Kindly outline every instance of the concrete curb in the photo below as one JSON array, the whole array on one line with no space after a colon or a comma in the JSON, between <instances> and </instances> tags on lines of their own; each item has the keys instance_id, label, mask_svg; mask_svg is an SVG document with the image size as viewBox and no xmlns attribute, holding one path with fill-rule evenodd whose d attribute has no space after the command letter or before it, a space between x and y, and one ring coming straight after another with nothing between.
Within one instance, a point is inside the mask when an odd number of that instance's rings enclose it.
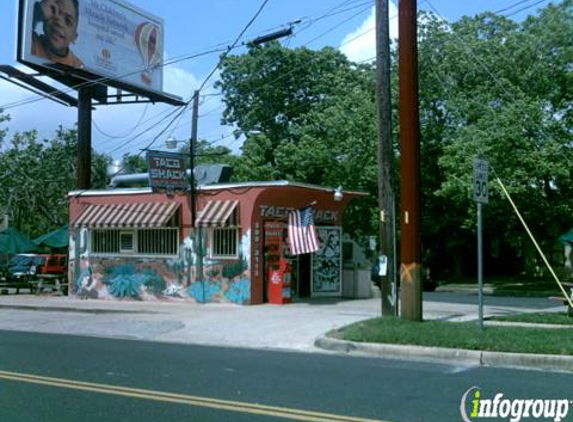
<instances>
[{"instance_id":1,"label":"concrete curb","mask_svg":"<svg viewBox=\"0 0 573 422\"><path fill-rule=\"evenodd\" d=\"M145 311L131 310L120 310L96 308L64 307L66 306L52 306L30 305L16 305L0 304L0 309L8 309L21 310L49 312L65 312L80 313L103 314L109 313L112 314L125 314L146 313Z\"/></svg>"},{"instance_id":2,"label":"concrete curb","mask_svg":"<svg viewBox=\"0 0 573 422\"><path fill-rule=\"evenodd\" d=\"M320 335L315 341L316 347L341 353L355 354L364 356L381 357L408 360L416 360L454 363L479 366L505 367L542 370L573 372L573 356L536 354L505 353L501 352L478 351L462 349L431 347L412 345L405 345L353 342Z\"/></svg>"}]
</instances>

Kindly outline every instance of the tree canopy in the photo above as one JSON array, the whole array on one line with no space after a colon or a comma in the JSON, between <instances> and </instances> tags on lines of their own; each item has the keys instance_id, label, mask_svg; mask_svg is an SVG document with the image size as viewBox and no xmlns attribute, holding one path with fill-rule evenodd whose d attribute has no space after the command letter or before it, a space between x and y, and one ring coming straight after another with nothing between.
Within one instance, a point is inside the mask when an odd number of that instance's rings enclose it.
<instances>
[{"instance_id":1,"label":"tree canopy","mask_svg":"<svg viewBox=\"0 0 573 422\"><path fill-rule=\"evenodd\" d=\"M0 203L4 205L2 211L8 214L11 225L30 236L35 237L68 223L68 210L67 193L75 189L76 179L76 165L77 135L76 130L66 130L60 127L53 140L38 140L35 130L15 134L0 152ZM92 179L91 184L93 188L104 188L107 184L106 168L109 163L108 158L92 151Z\"/></svg>"},{"instance_id":2,"label":"tree canopy","mask_svg":"<svg viewBox=\"0 0 573 422\"><path fill-rule=\"evenodd\" d=\"M475 265L475 206L472 200L472 161L477 157L490 161L490 202L485 209L486 251L507 266L517 262L525 235L494 180L498 178L504 183L534 233L549 245L561 234L573 226L573 160L573 0L562 0L519 22L489 12L448 23L433 13L420 13L418 41L420 125L423 262L440 272L459 267L465 257ZM359 236L377 233L377 192L375 70L372 64L353 63L335 49L284 48L277 41L250 47L246 54L225 56L222 62L219 86L226 106L221 123L234 125L236 138L244 141L241 154L235 157L227 147L214 147L203 140L198 143L196 163L217 162L231 164L235 171L234 180L247 181L283 179L368 192L370 197L360 205L351 207L346 229ZM0 199L19 229L34 235L67 221L66 194L75 184L75 130L59 130L53 140L38 141L35 130L15 134L7 145L5 129L0 128ZM395 49L392 53L393 132L395 136L396 174L399 178L400 148L398 126L397 58ZM107 158L94 153L92 186L104 187ZM145 160L129 155L124 160L137 171L145 169ZM5 124L9 116L0 114L0 122Z\"/></svg>"},{"instance_id":3,"label":"tree canopy","mask_svg":"<svg viewBox=\"0 0 573 422\"><path fill-rule=\"evenodd\" d=\"M520 23L490 12L447 23L433 13L422 13L419 18L419 64L422 197L422 238L425 260L436 266L454 266L453 260L443 260L445 256L461 258L466 254L475 262L475 206L472 200L472 162L475 157L488 159L493 177L503 181L535 233L550 242L571 225L572 206L571 135L572 101L573 25L572 0L565 0L558 4L551 4ZM372 66L349 62L341 53L329 48L313 51L305 48L287 49L275 42L252 48L245 55L225 57L222 66L220 87L227 107L222 122L235 125L237 135L246 137L241 153L236 162L237 178L245 180L268 180L285 179L361 190L371 193L369 219L361 218L354 229L360 233L376 233L376 173L375 80ZM486 227L491 243L504 243L517 256L524 235L506 200L491 181L490 205L486 209ZM396 51L393 55L393 107L397 108ZM398 133L396 159L400 155ZM399 119L393 118L395 134Z\"/></svg>"}]
</instances>

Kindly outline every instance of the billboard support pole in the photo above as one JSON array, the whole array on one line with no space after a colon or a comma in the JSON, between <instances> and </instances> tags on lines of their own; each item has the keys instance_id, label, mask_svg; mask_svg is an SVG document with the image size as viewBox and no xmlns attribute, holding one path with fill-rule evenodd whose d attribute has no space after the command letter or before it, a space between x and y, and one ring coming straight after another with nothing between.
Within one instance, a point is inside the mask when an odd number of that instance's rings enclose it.
<instances>
[{"instance_id":1,"label":"billboard support pole","mask_svg":"<svg viewBox=\"0 0 573 422\"><path fill-rule=\"evenodd\" d=\"M92 88L89 86L79 88L78 97L78 126L77 159L77 173L76 188L82 190L86 190L90 188L91 172L91 137L92 115Z\"/></svg>"}]
</instances>

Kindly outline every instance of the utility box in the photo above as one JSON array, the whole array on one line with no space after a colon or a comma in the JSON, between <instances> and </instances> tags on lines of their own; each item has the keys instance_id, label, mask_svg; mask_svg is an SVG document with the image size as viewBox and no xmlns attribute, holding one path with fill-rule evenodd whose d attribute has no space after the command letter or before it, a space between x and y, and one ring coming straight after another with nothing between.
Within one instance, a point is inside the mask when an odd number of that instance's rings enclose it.
<instances>
[{"instance_id":1,"label":"utility box","mask_svg":"<svg viewBox=\"0 0 573 422\"><path fill-rule=\"evenodd\" d=\"M372 297L370 275L370 271L366 269L361 269L357 265L350 267L352 266L345 265L343 272L343 277L342 294L344 298L363 299Z\"/></svg>"}]
</instances>

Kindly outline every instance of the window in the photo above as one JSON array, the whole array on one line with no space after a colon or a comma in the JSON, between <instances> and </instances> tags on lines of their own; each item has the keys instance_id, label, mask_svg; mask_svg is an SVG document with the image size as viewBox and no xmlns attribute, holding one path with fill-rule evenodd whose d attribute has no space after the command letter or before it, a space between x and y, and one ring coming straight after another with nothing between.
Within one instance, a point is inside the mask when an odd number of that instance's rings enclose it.
<instances>
[{"instance_id":1,"label":"window","mask_svg":"<svg viewBox=\"0 0 573 422\"><path fill-rule=\"evenodd\" d=\"M143 256L168 255L177 255L179 251L179 230L175 227L159 228L125 230L111 229L97 229L91 231L91 253L95 254L108 255L126 254Z\"/></svg>"},{"instance_id":2,"label":"window","mask_svg":"<svg viewBox=\"0 0 573 422\"><path fill-rule=\"evenodd\" d=\"M211 231L211 256L217 258L238 258L238 228L234 227L232 228L213 228Z\"/></svg>"},{"instance_id":3,"label":"window","mask_svg":"<svg viewBox=\"0 0 573 422\"><path fill-rule=\"evenodd\" d=\"M120 231L120 253L132 253L135 251L134 246L134 232L130 231L131 232L126 232L122 231L121 233Z\"/></svg>"},{"instance_id":4,"label":"window","mask_svg":"<svg viewBox=\"0 0 573 422\"><path fill-rule=\"evenodd\" d=\"M120 249L119 244L119 230L93 230L91 233L91 252L95 254L118 254Z\"/></svg>"},{"instance_id":5,"label":"window","mask_svg":"<svg viewBox=\"0 0 573 422\"><path fill-rule=\"evenodd\" d=\"M174 255L178 254L179 234L177 229L171 228L156 228L154 229L138 230L137 243L137 247L138 253L148 255L154 255L158 254L163 255Z\"/></svg>"}]
</instances>

